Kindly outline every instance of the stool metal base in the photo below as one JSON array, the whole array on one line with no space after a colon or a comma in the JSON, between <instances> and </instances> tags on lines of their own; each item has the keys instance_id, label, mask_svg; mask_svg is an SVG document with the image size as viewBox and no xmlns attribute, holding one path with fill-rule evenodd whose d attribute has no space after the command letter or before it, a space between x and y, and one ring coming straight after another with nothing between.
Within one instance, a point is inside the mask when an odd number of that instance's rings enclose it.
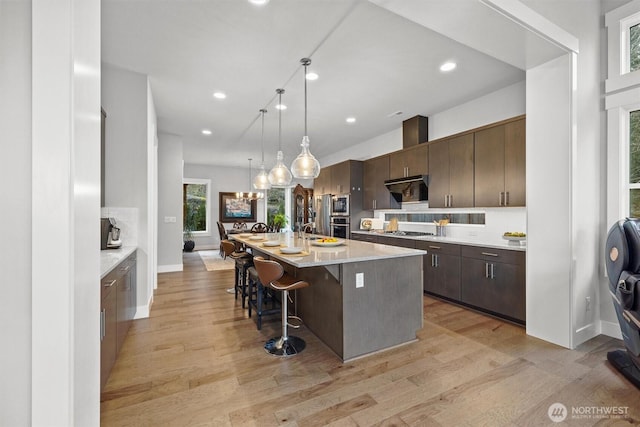
<instances>
[{"instance_id":1,"label":"stool metal base","mask_svg":"<svg viewBox=\"0 0 640 427\"><path fill-rule=\"evenodd\" d=\"M266 342L264 348L266 352L272 355L282 357L288 357L293 356L303 351L306 345L305 341L298 337L289 335L286 340L281 337L272 338Z\"/></svg>"}]
</instances>

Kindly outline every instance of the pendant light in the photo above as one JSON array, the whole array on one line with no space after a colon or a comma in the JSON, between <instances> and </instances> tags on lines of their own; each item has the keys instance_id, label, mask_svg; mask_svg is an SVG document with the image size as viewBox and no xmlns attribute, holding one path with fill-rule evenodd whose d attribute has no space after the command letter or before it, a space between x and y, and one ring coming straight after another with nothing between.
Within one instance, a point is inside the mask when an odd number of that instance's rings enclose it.
<instances>
[{"instance_id":1,"label":"pendant light","mask_svg":"<svg viewBox=\"0 0 640 427\"><path fill-rule=\"evenodd\" d=\"M278 136L279 146L276 160L276 164L271 170L268 175L268 180L272 185L279 186L286 186L290 185L292 178L292 174L283 162L284 157L281 146L281 120L282 108L279 108L279 123ZM282 106L282 94L286 91L283 89L276 89L276 92L279 96L279 105Z\"/></svg>"},{"instance_id":2,"label":"pendant light","mask_svg":"<svg viewBox=\"0 0 640 427\"><path fill-rule=\"evenodd\" d=\"M266 190L271 188L271 184L269 181L267 173L265 169L264 162L264 114L268 111L265 109L261 109L260 112L262 116L262 132L261 139L262 161L259 172L256 176L253 181L253 188L260 190Z\"/></svg>"},{"instance_id":3,"label":"pendant light","mask_svg":"<svg viewBox=\"0 0 640 427\"><path fill-rule=\"evenodd\" d=\"M253 192L251 191L252 181L251 177L252 175L252 169L251 164L252 158L249 158L249 192L246 193L242 192L237 192L236 194L236 198L239 199L252 200L261 199L264 197L264 193L260 192Z\"/></svg>"},{"instance_id":4,"label":"pendant light","mask_svg":"<svg viewBox=\"0 0 640 427\"><path fill-rule=\"evenodd\" d=\"M317 159L313 156L309 150L309 140L307 128L307 68L312 59L304 58L300 61L304 67L304 74L305 78L304 85L304 94L305 132L301 142L302 151L291 164L291 170L294 177L300 179L309 179L318 178L320 171L320 165Z\"/></svg>"}]
</instances>

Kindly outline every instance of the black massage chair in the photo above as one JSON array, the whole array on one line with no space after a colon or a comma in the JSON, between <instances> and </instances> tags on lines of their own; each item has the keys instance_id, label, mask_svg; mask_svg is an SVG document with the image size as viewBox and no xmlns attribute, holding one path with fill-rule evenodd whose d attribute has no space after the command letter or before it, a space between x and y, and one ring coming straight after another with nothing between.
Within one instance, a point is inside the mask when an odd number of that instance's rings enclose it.
<instances>
[{"instance_id":1,"label":"black massage chair","mask_svg":"<svg viewBox=\"0 0 640 427\"><path fill-rule=\"evenodd\" d=\"M609 289L611 294L626 350L621 349L609 352L607 356L610 363L638 388L640 388L640 219L630 218L616 222L610 229L607 237L605 253L606 267L609 280Z\"/></svg>"}]
</instances>

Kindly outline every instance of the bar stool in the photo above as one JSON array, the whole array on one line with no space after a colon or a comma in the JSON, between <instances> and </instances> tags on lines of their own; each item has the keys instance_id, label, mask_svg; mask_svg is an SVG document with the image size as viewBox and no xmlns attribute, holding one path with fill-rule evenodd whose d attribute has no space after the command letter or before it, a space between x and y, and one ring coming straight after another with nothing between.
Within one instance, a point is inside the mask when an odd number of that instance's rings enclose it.
<instances>
[{"instance_id":1,"label":"bar stool","mask_svg":"<svg viewBox=\"0 0 640 427\"><path fill-rule=\"evenodd\" d=\"M264 286L259 277L254 265L248 268L248 276L247 285L248 289L247 293L248 299L247 301L249 317L252 317L252 308L254 308L257 316L256 324L258 330L261 330L262 320L262 316L273 314L280 313L280 304L274 294L275 291L269 286Z\"/></svg>"},{"instance_id":2,"label":"bar stool","mask_svg":"<svg viewBox=\"0 0 640 427\"><path fill-rule=\"evenodd\" d=\"M247 252L237 252L234 242L227 240L222 240L221 244L226 258L228 256L235 260L235 281L234 288L235 299L237 299L238 293L240 291L242 298L242 308L245 308L245 300L247 296L247 271L249 267L253 266L253 256Z\"/></svg>"},{"instance_id":3,"label":"bar stool","mask_svg":"<svg viewBox=\"0 0 640 427\"><path fill-rule=\"evenodd\" d=\"M289 357L299 353L304 349L306 344L304 340L298 337L288 335L288 292L309 286L308 282L296 278L285 273L283 268L279 263L256 256L254 259L254 266L263 285L267 284L273 289L282 291L281 305L282 327L282 335L268 340L264 347L267 352L275 356Z\"/></svg>"}]
</instances>

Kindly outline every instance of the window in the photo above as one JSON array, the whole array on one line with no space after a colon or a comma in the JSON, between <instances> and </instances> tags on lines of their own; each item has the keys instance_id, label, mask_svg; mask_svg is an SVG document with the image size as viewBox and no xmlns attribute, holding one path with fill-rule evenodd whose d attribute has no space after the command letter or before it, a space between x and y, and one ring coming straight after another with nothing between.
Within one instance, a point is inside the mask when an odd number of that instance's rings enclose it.
<instances>
[{"instance_id":1,"label":"window","mask_svg":"<svg viewBox=\"0 0 640 427\"><path fill-rule=\"evenodd\" d=\"M628 182L629 186L629 215L632 217L640 218L640 110L636 110L628 112L629 124L628 128L629 130L628 138L629 144L629 178Z\"/></svg>"},{"instance_id":2,"label":"window","mask_svg":"<svg viewBox=\"0 0 640 427\"><path fill-rule=\"evenodd\" d=\"M285 199L285 195L287 192L285 188L278 188L274 187L266 191L266 216L268 225L272 225L274 222L274 217L279 214L284 215L286 211L285 208L286 203Z\"/></svg>"},{"instance_id":3,"label":"window","mask_svg":"<svg viewBox=\"0 0 640 427\"><path fill-rule=\"evenodd\" d=\"M629 28L629 56L630 72L632 72L640 69L640 23L634 25Z\"/></svg>"},{"instance_id":4,"label":"window","mask_svg":"<svg viewBox=\"0 0 640 427\"><path fill-rule=\"evenodd\" d=\"M204 179L189 179L185 178L183 181L183 230L188 231L195 235L210 235L209 219L210 217L210 180Z\"/></svg>"}]
</instances>

